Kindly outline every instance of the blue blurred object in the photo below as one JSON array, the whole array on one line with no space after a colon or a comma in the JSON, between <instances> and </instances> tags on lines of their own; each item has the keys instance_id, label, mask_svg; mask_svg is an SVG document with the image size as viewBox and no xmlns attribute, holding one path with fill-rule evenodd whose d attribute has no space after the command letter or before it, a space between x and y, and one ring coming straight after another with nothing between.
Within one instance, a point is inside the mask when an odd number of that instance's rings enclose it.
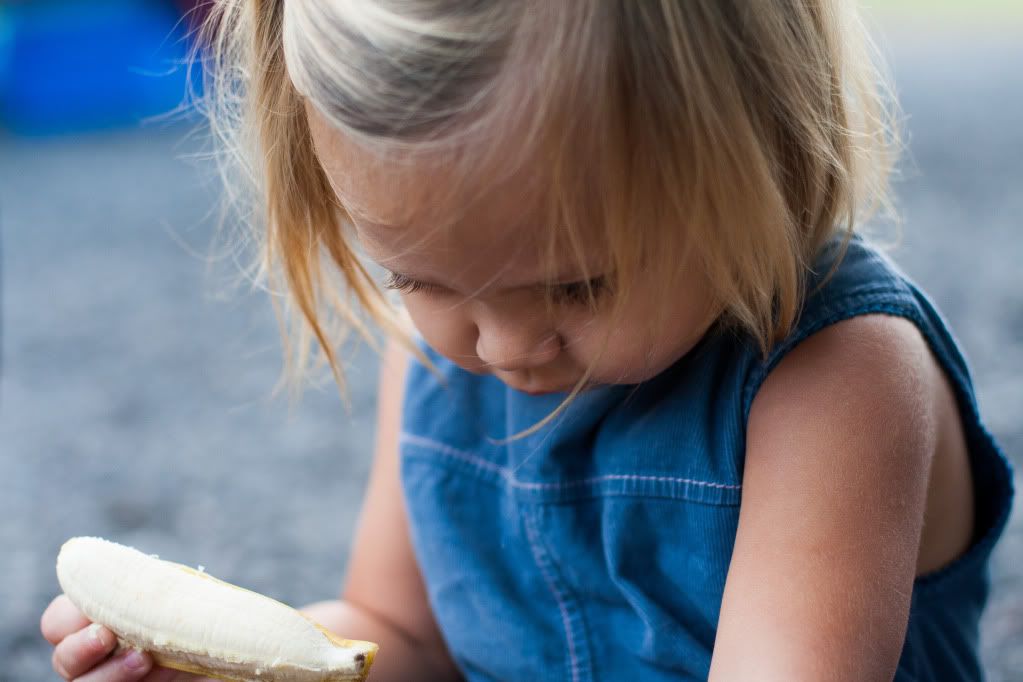
<instances>
[{"instance_id":1,"label":"blue blurred object","mask_svg":"<svg viewBox=\"0 0 1023 682\"><path fill-rule=\"evenodd\" d=\"M174 111L186 102L186 61L189 51L185 25L173 4L157 0L35 0L10 3L0 4L0 125L19 135L41 135L135 125L144 119ZM193 69L193 80L198 84L201 80Z\"/></svg>"}]
</instances>

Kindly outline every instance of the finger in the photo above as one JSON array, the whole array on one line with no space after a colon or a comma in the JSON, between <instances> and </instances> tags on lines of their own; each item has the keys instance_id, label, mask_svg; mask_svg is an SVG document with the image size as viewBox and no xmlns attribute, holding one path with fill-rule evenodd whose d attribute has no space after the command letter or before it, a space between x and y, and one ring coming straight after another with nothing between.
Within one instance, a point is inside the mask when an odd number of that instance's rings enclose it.
<instances>
[{"instance_id":1,"label":"finger","mask_svg":"<svg viewBox=\"0 0 1023 682\"><path fill-rule=\"evenodd\" d=\"M62 594L53 599L42 615L40 621L40 629L44 637L53 645L59 644L65 637L86 627L90 622L72 602L66 595Z\"/></svg>"},{"instance_id":2,"label":"finger","mask_svg":"<svg viewBox=\"0 0 1023 682\"><path fill-rule=\"evenodd\" d=\"M132 649L127 649L81 676L74 678L74 682L131 682L143 679L153 668L153 660L148 654Z\"/></svg>"},{"instance_id":3,"label":"finger","mask_svg":"<svg viewBox=\"0 0 1023 682\"><path fill-rule=\"evenodd\" d=\"M66 679L72 679L88 671L106 658L114 649L117 643L116 638L110 630L97 624L93 624L65 637L56 647L53 654L53 668Z\"/></svg>"},{"instance_id":4,"label":"finger","mask_svg":"<svg viewBox=\"0 0 1023 682\"><path fill-rule=\"evenodd\" d=\"M174 670L157 666L152 669L140 682L193 682L194 676Z\"/></svg>"},{"instance_id":5,"label":"finger","mask_svg":"<svg viewBox=\"0 0 1023 682\"><path fill-rule=\"evenodd\" d=\"M199 677L192 674L157 666L140 682L218 682L218 680L206 677Z\"/></svg>"}]
</instances>

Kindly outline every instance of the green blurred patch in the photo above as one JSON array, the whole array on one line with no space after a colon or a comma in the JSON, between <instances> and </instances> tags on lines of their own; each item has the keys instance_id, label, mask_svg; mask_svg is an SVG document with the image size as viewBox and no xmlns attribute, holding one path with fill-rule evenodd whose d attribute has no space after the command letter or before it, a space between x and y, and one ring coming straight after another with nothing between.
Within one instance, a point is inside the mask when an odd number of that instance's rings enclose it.
<instances>
[{"instance_id":1,"label":"green blurred patch","mask_svg":"<svg viewBox=\"0 0 1023 682\"><path fill-rule=\"evenodd\" d=\"M1023 17L1023 0L874 0L870 2L859 2L860 6L869 13L880 15L895 13L904 15L910 13L927 18L951 17L956 18L974 18L980 20L996 19L1007 17Z\"/></svg>"}]
</instances>

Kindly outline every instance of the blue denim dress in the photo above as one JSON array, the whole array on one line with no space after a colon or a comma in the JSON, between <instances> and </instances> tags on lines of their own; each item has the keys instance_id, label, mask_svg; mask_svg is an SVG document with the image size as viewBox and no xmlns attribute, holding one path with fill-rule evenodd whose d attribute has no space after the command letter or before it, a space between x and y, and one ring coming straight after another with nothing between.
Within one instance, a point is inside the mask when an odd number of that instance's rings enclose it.
<instances>
[{"instance_id":1,"label":"blue denim dress","mask_svg":"<svg viewBox=\"0 0 1023 682\"><path fill-rule=\"evenodd\" d=\"M966 363L946 325L932 303L882 255L855 238L835 272L825 280L839 250L834 243L823 251L798 326L765 360L749 339L713 331L672 367L640 385L603 387L581 394L554 423L527 438L501 441L534 425L558 406L564 395L532 397L509 388L495 378L470 375L427 348L440 376L414 362L407 380L401 441L401 475L413 544L433 612L454 659L468 681L674 681L707 679L727 570L734 543L741 501L746 425L751 403L769 371L798 343L820 329L853 316L880 313L908 318L920 329L954 386L969 447L976 492L976 528L971 548L953 564L915 581L907 633L896 681L980 680L978 622L989 592L988 558L1006 523L1012 498L1011 467L981 422Z\"/></svg>"}]
</instances>

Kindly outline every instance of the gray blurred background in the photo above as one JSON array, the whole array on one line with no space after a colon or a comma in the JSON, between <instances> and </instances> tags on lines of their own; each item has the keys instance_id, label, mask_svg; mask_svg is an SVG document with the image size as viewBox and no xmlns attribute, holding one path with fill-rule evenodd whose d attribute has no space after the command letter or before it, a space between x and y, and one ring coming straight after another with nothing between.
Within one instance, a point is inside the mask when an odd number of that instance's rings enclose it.
<instances>
[{"instance_id":1,"label":"gray blurred background","mask_svg":"<svg viewBox=\"0 0 1023 682\"><path fill-rule=\"evenodd\" d=\"M337 595L371 453L376 358L364 348L349 356L350 407L346 408L332 385L309 391L295 407L271 395L281 364L277 329L266 295L231 286L238 273L231 259L209 260L218 184L209 164L191 157L202 147L185 126L120 124L89 132L0 131L0 238L2 242L2 361L0 378L0 680L57 680L50 668L50 648L38 633L38 616L58 590L53 564L63 540L81 534L101 535L183 563L202 564L213 574L296 605ZM1017 467L1023 466L1023 235L1023 24L1009 3L989 2L990 13L932 12L924 2L905 1L879 16L910 133L909 153L896 188L906 225L894 258L937 300L969 355L985 420ZM1023 523L1018 506L993 561L994 590L983 624L983 651L991 681L1023 681Z\"/></svg>"}]
</instances>

